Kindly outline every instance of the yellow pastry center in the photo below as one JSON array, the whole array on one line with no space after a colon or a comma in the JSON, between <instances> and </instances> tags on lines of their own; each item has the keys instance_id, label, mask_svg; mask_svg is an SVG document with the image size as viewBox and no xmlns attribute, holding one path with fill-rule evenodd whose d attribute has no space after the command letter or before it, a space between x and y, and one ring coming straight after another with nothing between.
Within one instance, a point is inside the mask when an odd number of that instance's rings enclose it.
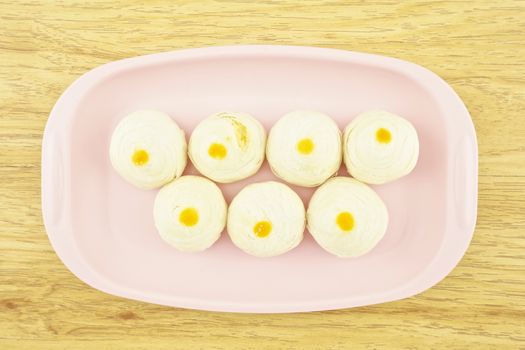
<instances>
[{"instance_id":1,"label":"yellow pastry center","mask_svg":"<svg viewBox=\"0 0 525 350\"><path fill-rule=\"evenodd\" d=\"M212 158L217 159L223 159L225 158L227 154L227 150L225 146L219 143L212 143L208 149L208 153Z\"/></svg>"},{"instance_id":2,"label":"yellow pastry center","mask_svg":"<svg viewBox=\"0 0 525 350\"><path fill-rule=\"evenodd\" d=\"M336 219L336 222L339 227L342 231L351 231L354 227L354 218L352 214L348 212L342 212L340 213L339 213Z\"/></svg>"},{"instance_id":3,"label":"yellow pastry center","mask_svg":"<svg viewBox=\"0 0 525 350\"><path fill-rule=\"evenodd\" d=\"M142 149L137 149L133 154L131 158L132 158L132 162L137 166L141 166L146 164L147 163L149 159L149 155L148 152Z\"/></svg>"},{"instance_id":4,"label":"yellow pastry center","mask_svg":"<svg viewBox=\"0 0 525 350\"><path fill-rule=\"evenodd\" d=\"M314 149L314 145L313 141L309 138L302 138L297 144L297 151L301 154L306 155L310 154L313 150Z\"/></svg>"},{"instance_id":5,"label":"yellow pastry center","mask_svg":"<svg viewBox=\"0 0 525 350\"><path fill-rule=\"evenodd\" d=\"M193 226L197 224L199 220L199 216L197 210L193 208L186 208L180 212L179 217L179 221L185 226L189 227Z\"/></svg>"},{"instance_id":6,"label":"yellow pastry center","mask_svg":"<svg viewBox=\"0 0 525 350\"><path fill-rule=\"evenodd\" d=\"M389 144L392 138L390 131L384 128L379 128L376 132L376 140L380 143Z\"/></svg>"},{"instance_id":7,"label":"yellow pastry center","mask_svg":"<svg viewBox=\"0 0 525 350\"><path fill-rule=\"evenodd\" d=\"M255 235L261 238L267 237L270 233L272 229L272 225L270 222L266 221L258 221L253 228L253 231Z\"/></svg>"}]
</instances>

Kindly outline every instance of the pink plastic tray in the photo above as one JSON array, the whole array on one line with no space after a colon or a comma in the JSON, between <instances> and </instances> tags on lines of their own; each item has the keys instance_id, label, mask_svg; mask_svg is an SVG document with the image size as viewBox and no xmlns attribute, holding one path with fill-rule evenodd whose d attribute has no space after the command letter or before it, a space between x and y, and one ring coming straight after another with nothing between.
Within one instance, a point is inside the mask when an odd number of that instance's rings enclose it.
<instances>
[{"instance_id":1,"label":"pink plastic tray","mask_svg":"<svg viewBox=\"0 0 525 350\"><path fill-rule=\"evenodd\" d=\"M477 202L477 145L472 121L462 101L444 81L428 70L412 63L382 56L319 48L275 46L234 46L184 50L128 59L104 65L84 74L64 92L51 112L45 131L42 148L42 206L45 225L51 244L65 265L84 282L110 294L159 304L198 309L240 312L294 312L343 308L385 302L412 296L431 287L447 275L459 261L469 245L475 225ZM283 114L294 109L318 110L331 115L342 129L358 112L380 108L402 115L414 124L420 136L420 157L416 168L409 176L389 184L374 187L387 204L391 220L385 237L371 253L356 259L339 259L323 251L308 234L296 249L282 256L266 259L252 257L235 248L226 233L210 250L196 254L180 253L163 242L154 228L152 209L156 191L139 190L124 182L111 167L108 155L110 136L118 121L128 113L144 107L168 112L189 135L199 121L214 112L228 110L249 112L268 128ZM244 181L221 186L228 201L247 183L274 178L266 163L258 174ZM307 204L313 189L294 187ZM185 173L196 174L191 164Z\"/></svg>"}]
</instances>

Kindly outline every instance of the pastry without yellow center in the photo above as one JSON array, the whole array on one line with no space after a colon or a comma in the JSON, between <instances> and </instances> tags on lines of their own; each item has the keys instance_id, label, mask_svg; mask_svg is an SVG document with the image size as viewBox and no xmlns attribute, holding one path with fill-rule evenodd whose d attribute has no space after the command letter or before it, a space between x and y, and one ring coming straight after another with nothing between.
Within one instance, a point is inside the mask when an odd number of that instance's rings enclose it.
<instances>
[{"instance_id":1,"label":"pastry without yellow center","mask_svg":"<svg viewBox=\"0 0 525 350\"><path fill-rule=\"evenodd\" d=\"M139 166L145 165L148 161L149 160L149 156L148 152L142 149L139 149L134 152L131 158L134 165Z\"/></svg>"},{"instance_id":2,"label":"pastry without yellow center","mask_svg":"<svg viewBox=\"0 0 525 350\"><path fill-rule=\"evenodd\" d=\"M255 235L261 238L267 237L270 233L272 229L272 226L270 222L266 221L258 221L253 228L253 231Z\"/></svg>"},{"instance_id":3,"label":"pastry without yellow center","mask_svg":"<svg viewBox=\"0 0 525 350\"><path fill-rule=\"evenodd\" d=\"M336 222L338 226L342 231L346 231L347 232L352 230L354 226L354 218L352 214L348 212L342 212L340 213L339 213L336 219Z\"/></svg>"},{"instance_id":4,"label":"pastry without yellow center","mask_svg":"<svg viewBox=\"0 0 525 350\"><path fill-rule=\"evenodd\" d=\"M212 143L208 149L208 153L212 158L220 160L225 158L227 154L227 150L225 146L219 143Z\"/></svg>"},{"instance_id":5,"label":"pastry without yellow center","mask_svg":"<svg viewBox=\"0 0 525 350\"><path fill-rule=\"evenodd\" d=\"M296 147L298 152L301 154L306 155L310 154L314 149L314 145L313 141L309 138L303 138L298 142Z\"/></svg>"},{"instance_id":6,"label":"pastry without yellow center","mask_svg":"<svg viewBox=\"0 0 525 350\"><path fill-rule=\"evenodd\" d=\"M199 216L197 210L193 208L186 208L180 212L179 217L179 221L185 226L189 227L193 226L197 224L199 220Z\"/></svg>"},{"instance_id":7,"label":"pastry without yellow center","mask_svg":"<svg viewBox=\"0 0 525 350\"><path fill-rule=\"evenodd\" d=\"M390 131L384 128L379 128L376 132L376 140L380 143L387 144L391 141L392 137Z\"/></svg>"}]
</instances>

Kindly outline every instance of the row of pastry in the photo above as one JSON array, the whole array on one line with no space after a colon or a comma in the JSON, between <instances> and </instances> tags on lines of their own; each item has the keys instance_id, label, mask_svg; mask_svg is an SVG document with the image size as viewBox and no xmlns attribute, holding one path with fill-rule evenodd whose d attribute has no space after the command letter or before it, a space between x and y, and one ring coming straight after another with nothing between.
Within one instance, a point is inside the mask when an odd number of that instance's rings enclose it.
<instances>
[{"instance_id":1,"label":"row of pastry","mask_svg":"<svg viewBox=\"0 0 525 350\"><path fill-rule=\"evenodd\" d=\"M248 114L221 112L202 120L193 131L187 146L184 134L174 120L164 113L156 111L138 111L124 118L114 131L110 148L110 155L113 166L124 179L141 188L157 188L182 175L188 156L201 174L216 182L227 183L247 178L257 172L262 165L265 155L274 174L289 183L309 187L318 186L337 173L342 159L352 177L365 183L380 184L394 180L408 174L415 166L418 156L419 147L417 134L414 128L406 119L385 111L373 111L362 113L351 121L342 134L334 121L323 113L311 111L294 111L283 116L271 129L268 136L260 122Z\"/></svg>"},{"instance_id":2,"label":"row of pastry","mask_svg":"<svg viewBox=\"0 0 525 350\"><path fill-rule=\"evenodd\" d=\"M203 251L216 242L225 227L233 243L248 254L259 257L269 257L283 254L296 247L302 240L306 224L310 233L323 249L340 257L357 257L370 251L384 235L388 224L388 212L382 200L370 187L349 177L333 177L318 188L313 195L306 211L302 201L292 189L283 183L273 181L254 183L243 188L234 198L228 207L220 189L215 183L204 177L198 176L182 176L166 185L158 192L154 206L154 218L156 227L163 240L179 250L189 252Z\"/></svg>"}]
</instances>

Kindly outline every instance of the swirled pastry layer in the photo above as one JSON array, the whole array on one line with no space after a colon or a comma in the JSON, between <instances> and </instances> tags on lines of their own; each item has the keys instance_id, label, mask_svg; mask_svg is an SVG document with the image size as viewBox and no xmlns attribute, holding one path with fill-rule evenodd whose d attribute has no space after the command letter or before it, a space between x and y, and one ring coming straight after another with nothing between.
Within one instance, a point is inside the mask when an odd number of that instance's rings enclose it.
<instances>
[{"instance_id":1,"label":"swirled pastry layer","mask_svg":"<svg viewBox=\"0 0 525 350\"><path fill-rule=\"evenodd\" d=\"M338 127L332 119L326 115L316 111L294 111L283 116L272 128L269 134L266 153L270 166L275 175L292 184L309 187L318 186L336 173L340 166L342 156L341 133Z\"/></svg>"},{"instance_id":2,"label":"swirled pastry layer","mask_svg":"<svg viewBox=\"0 0 525 350\"><path fill-rule=\"evenodd\" d=\"M130 183L140 188L148 189L157 188L181 175L185 168L187 161L187 148L184 133L174 121L166 113L150 110L141 110L130 114L120 121L113 133L110 145L110 159L114 168L120 176Z\"/></svg>"},{"instance_id":3,"label":"swirled pastry layer","mask_svg":"<svg viewBox=\"0 0 525 350\"><path fill-rule=\"evenodd\" d=\"M266 141L266 134L262 124L248 114L228 112L223 112L215 114L200 122L191 135L189 145L189 156L195 166L201 174L217 182L228 183L243 179L252 175L258 171L264 159L264 153Z\"/></svg>"},{"instance_id":4,"label":"swirled pastry layer","mask_svg":"<svg viewBox=\"0 0 525 350\"><path fill-rule=\"evenodd\" d=\"M278 182L269 181L249 185L240 191L232 201L229 208L227 226L228 232L234 244L247 253L259 257L267 257L282 254L296 247L302 241L305 224L305 211L303 203L297 194L287 186Z\"/></svg>"},{"instance_id":5,"label":"swirled pastry layer","mask_svg":"<svg viewBox=\"0 0 525 350\"><path fill-rule=\"evenodd\" d=\"M419 144L417 132L410 122L403 118L385 111L369 111L359 115L345 128L343 140L344 161L348 171L353 177L366 183L375 184L381 184L398 179L410 173L416 165L419 153Z\"/></svg>"},{"instance_id":6,"label":"swirled pastry layer","mask_svg":"<svg viewBox=\"0 0 525 350\"><path fill-rule=\"evenodd\" d=\"M356 257L367 253L379 242L384 235L388 224L388 214L386 206L378 195L368 186L354 179L346 177L336 177L329 180L317 189L310 200L307 212L307 226L309 231L322 248L339 257Z\"/></svg>"},{"instance_id":7,"label":"swirled pastry layer","mask_svg":"<svg viewBox=\"0 0 525 350\"><path fill-rule=\"evenodd\" d=\"M203 177L197 176L183 176L166 185L158 192L154 205L154 217L155 225L162 239L179 250L187 252L193 252L205 250L213 244L219 237L225 226L227 214L227 205L221 191L215 183Z\"/></svg>"}]
</instances>

